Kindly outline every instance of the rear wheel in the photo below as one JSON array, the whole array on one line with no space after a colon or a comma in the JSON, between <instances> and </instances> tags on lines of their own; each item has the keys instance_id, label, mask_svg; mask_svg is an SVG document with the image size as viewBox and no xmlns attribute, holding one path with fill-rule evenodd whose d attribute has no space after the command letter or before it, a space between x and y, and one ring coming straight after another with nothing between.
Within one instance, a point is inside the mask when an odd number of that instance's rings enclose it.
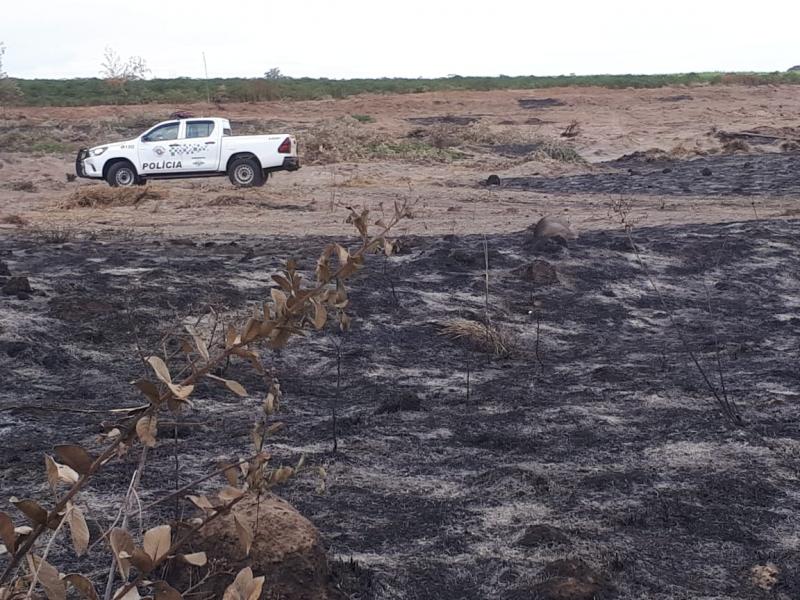
<instances>
[{"instance_id":1,"label":"rear wheel","mask_svg":"<svg viewBox=\"0 0 800 600\"><path fill-rule=\"evenodd\" d=\"M119 162L114 164L109 168L106 176L106 180L111 187L127 187L137 184L138 176L134 168L130 163L124 162Z\"/></svg>"},{"instance_id":2,"label":"rear wheel","mask_svg":"<svg viewBox=\"0 0 800 600\"><path fill-rule=\"evenodd\" d=\"M231 183L238 187L251 187L262 186L265 182L264 174L258 162L253 158L238 158L231 162L228 169L228 173Z\"/></svg>"}]
</instances>

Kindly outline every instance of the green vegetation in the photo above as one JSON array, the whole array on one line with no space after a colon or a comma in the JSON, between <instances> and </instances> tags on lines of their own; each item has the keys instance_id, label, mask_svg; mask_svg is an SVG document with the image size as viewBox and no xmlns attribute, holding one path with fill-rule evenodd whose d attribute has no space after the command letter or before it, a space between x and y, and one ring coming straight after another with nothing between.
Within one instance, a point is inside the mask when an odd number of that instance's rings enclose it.
<instances>
[{"instance_id":1,"label":"green vegetation","mask_svg":"<svg viewBox=\"0 0 800 600\"><path fill-rule=\"evenodd\" d=\"M374 118L370 115L356 114L352 114L351 117L357 121L361 123L370 123L374 122Z\"/></svg>"},{"instance_id":2,"label":"green vegetation","mask_svg":"<svg viewBox=\"0 0 800 600\"><path fill-rule=\"evenodd\" d=\"M22 79L13 80L23 94L19 103L38 106L72 106L109 104L186 103L205 101L210 89L212 102L248 102L280 99L293 100L309 100L329 98L341 98L363 93L413 93L455 90L535 89L563 86L597 86L611 88L655 88L670 85L734 84L755 85L786 83L800 84L800 72L775 72L771 73L697 73L654 75L593 75L587 76L453 77L433 79L354 79L344 80L301 78L259 79L213 79L209 80L184 78L128 81L124 87L110 85L108 81L101 79L28 80Z\"/></svg>"}]
</instances>

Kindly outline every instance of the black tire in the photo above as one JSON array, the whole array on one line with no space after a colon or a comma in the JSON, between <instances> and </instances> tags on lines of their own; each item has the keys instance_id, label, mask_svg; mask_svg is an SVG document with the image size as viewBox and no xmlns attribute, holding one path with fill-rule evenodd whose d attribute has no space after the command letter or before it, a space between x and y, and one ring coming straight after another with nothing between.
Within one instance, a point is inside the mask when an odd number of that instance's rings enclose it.
<instances>
[{"instance_id":1,"label":"black tire","mask_svg":"<svg viewBox=\"0 0 800 600\"><path fill-rule=\"evenodd\" d=\"M243 157L232 160L228 168L228 172L229 178L232 184L237 187L259 187L264 185L265 181L264 174L257 160L253 158Z\"/></svg>"},{"instance_id":2,"label":"black tire","mask_svg":"<svg viewBox=\"0 0 800 600\"><path fill-rule=\"evenodd\" d=\"M129 187L137 184L139 178L133 165L127 162L117 162L108 169L106 176L106 180L109 185L113 187Z\"/></svg>"}]
</instances>

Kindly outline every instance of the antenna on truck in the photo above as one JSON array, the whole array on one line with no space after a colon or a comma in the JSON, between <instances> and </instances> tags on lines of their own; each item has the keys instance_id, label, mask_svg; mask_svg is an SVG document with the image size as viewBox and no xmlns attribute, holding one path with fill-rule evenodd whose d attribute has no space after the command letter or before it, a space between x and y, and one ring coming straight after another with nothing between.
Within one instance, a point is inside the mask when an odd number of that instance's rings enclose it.
<instances>
[{"instance_id":1,"label":"antenna on truck","mask_svg":"<svg viewBox=\"0 0 800 600\"><path fill-rule=\"evenodd\" d=\"M205 53L203 50L202 55L204 67L205 79L205 84L207 96L207 101L210 105L211 100L210 99L210 94L208 78L208 73Z\"/></svg>"}]
</instances>

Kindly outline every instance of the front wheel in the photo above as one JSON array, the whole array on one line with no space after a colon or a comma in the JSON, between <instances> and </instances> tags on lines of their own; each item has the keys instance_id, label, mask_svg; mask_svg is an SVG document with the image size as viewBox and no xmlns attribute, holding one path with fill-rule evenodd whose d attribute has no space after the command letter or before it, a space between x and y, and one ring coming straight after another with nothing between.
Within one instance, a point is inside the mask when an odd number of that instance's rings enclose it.
<instances>
[{"instance_id":1,"label":"front wheel","mask_svg":"<svg viewBox=\"0 0 800 600\"><path fill-rule=\"evenodd\" d=\"M119 162L112 165L109 169L106 176L106 180L111 187L126 187L134 185L137 183L138 177L134 168L131 164L123 162Z\"/></svg>"},{"instance_id":2,"label":"front wheel","mask_svg":"<svg viewBox=\"0 0 800 600\"><path fill-rule=\"evenodd\" d=\"M229 178L232 184L238 187L253 187L262 186L265 182L264 174L260 166L256 160L252 158L246 158L242 157L234 160L230 165L228 171Z\"/></svg>"}]
</instances>

